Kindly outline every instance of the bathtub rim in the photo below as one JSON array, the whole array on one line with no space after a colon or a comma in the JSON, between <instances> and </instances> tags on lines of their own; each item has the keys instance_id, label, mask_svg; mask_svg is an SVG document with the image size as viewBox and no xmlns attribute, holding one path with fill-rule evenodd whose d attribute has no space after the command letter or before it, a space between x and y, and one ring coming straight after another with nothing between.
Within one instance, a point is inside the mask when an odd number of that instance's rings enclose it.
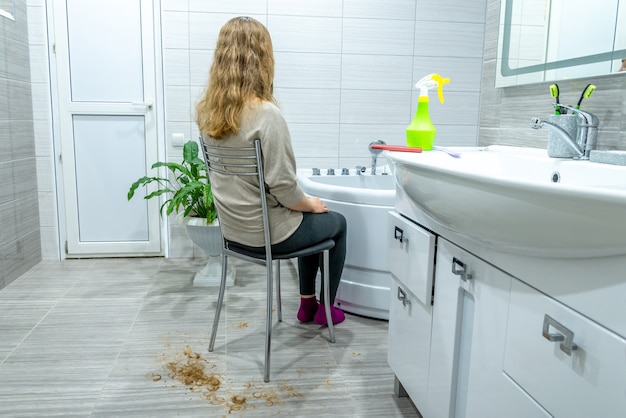
<instances>
[{"instance_id":1,"label":"bathtub rim","mask_svg":"<svg viewBox=\"0 0 626 418\"><path fill-rule=\"evenodd\" d=\"M395 202L396 189L395 180L391 174L385 176L391 178L392 189L368 189L335 185L324 183L316 182L310 178L313 177L310 169L297 169L297 179L300 186L305 193L310 196L316 196L323 200L328 199L336 201L357 204L383 206L393 206ZM322 175L322 177L329 178L333 176ZM372 176L366 172L363 176ZM350 176L357 176L350 173ZM336 177L341 177L341 175L336 175Z\"/></svg>"}]
</instances>

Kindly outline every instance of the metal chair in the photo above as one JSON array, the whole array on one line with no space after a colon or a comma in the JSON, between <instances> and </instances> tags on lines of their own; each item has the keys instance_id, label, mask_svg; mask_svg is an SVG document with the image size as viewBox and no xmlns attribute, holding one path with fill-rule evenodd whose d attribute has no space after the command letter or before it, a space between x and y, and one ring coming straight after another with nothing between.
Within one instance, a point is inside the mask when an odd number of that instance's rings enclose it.
<instances>
[{"instance_id":1,"label":"metal chair","mask_svg":"<svg viewBox=\"0 0 626 418\"><path fill-rule=\"evenodd\" d=\"M248 250L235 242L223 238L223 249L221 281L217 304L209 346L209 352L213 352L226 284L226 277L228 258L233 257L265 266L267 275L267 305L266 328L264 382L269 382L272 321L273 291L274 262L276 265L276 292L278 321L282 323L282 314L280 288L280 260L284 260L321 253L323 254L323 287L326 317L329 318L328 327L331 344L336 342L330 309L329 282L329 250L333 248L335 244L334 240L330 239L296 251L287 253L277 253L272 251L271 246L265 184L263 170L261 143L259 139L254 140L254 147L238 148L215 146L208 145L200 138L204 158L209 176L218 173L223 175L246 176L253 176L258 179L260 192L259 203L262 211L265 246L265 253L259 254Z\"/></svg>"}]
</instances>

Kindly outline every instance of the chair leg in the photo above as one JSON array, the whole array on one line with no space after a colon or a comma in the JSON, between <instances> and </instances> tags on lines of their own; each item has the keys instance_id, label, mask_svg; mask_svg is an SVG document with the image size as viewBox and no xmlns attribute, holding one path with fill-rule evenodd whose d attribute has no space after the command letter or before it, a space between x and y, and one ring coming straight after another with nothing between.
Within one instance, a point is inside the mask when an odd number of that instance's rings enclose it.
<instances>
[{"instance_id":1,"label":"chair leg","mask_svg":"<svg viewBox=\"0 0 626 418\"><path fill-rule=\"evenodd\" d=\"M210 341L208 351L211 352L213 351L216 337L223 300L226 285L227 273L227 257L224 253L222 256L222 267L220 287L218 297L216 309Z\"/></svg>"},{"instance_id":2,"label":"chair leg","mask_svg":"<svg viewBox=\"0 0 626 418\"><path fill-rule=\"evenodd\" d=\"M272 301L273 291L272 287L273 281L273 260L269 260L266 262L267 276L267 304L266 327L265 359L264 378L264 382L268 383L270 379L270 365L271 343L272 321Z\"/></svg>"},{"instance_id":3,"label":"chair leg","mask_svg":"<svg viewBox=\"0 0 626 418\"><path fill-rule=\"evenodd\" d=\"M329 287L330 289L329 268L329 251L324 249L323 254L324 287L324 306L327 320L327 324L331 343L335 343L335 338L334 327L331 314L331 306L332 302L330 299L330 294Z\"/></svg>"},{"instance_id":4,"label":"chair leg","mask_svg":"<svg viewBox=\"0 0 626 418\"><path fill-rule=\"evenodd\" d=\"M280 266L280 260L276 260L276 288L277 310L277 318L279 322L282 322L282 308L281 289Z\"/></svg>"}]
</instances>

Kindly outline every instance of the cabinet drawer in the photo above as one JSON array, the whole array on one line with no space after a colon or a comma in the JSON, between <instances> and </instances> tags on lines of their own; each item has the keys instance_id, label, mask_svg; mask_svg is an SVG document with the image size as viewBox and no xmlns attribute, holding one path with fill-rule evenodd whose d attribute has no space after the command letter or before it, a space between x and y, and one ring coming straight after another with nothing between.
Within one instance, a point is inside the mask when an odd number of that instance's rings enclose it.
<instances>
[{"instance_id":1,"label":"cabinet drawer","mask_svg":"<svg viewBox=\"0 0 626 418\"><path fill-rule=\"evenodd\" d=\"M388 269L409 291L419 298L421 302L427 305L431 305L436 236L418 226L410 221L403 218L396 212L389 212L388 223L389 244L388 253Z\"/></svg>"},{"instance_id":2,"label":"cabinet drawer","mask_svg":"<svg viewBox=\"0 0 626 418\"><path fill-rule=\"evenodd\" d=\"M626 340L575 312L562 304L517 280L513 279L504 365L504 371L549 412L555 416L588 417L622 417L626 409ZM574 346L568 351L570 332ZM551 341L544 337L544 328L546 336L556 340L562 337L563 341Z\"/></svg>"},{"instance_id":3,"label":"cabinet drawer","mask_svg":"<svg viewBox=\"0 0 626 418\"><path fill-rule=\"evenodd\" d=\"M391 300L389 317L388 362L391 368L411 399L418 408L426 408L429 361L432 312L432 307L421 303L402 286L395 278L391 286Z\"/></svg>"}]
</instances>

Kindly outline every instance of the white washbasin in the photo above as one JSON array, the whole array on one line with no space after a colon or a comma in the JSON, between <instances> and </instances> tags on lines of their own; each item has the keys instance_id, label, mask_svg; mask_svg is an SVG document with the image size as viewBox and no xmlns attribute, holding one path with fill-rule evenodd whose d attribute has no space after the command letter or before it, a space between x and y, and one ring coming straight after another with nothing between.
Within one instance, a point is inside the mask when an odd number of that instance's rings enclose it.
<instances>
[{"instance_id":1,"label":"white washbasin","mask_svg":"<svg viewBox=\"0 0 626 418\"><path fill-rule=\"evenodd\" d=\"M431 227L438 226L482 243L505 251L543 257L594 257L626 254L626 167L577 160L548 158L546 150L503 146L479 147L457 147L451 149L461 154L460 158L453 158L443 152L431 151L420 154L384 151L394 168L397 186L425 216L421 221Z\"/></svg>"}]
</instances>

